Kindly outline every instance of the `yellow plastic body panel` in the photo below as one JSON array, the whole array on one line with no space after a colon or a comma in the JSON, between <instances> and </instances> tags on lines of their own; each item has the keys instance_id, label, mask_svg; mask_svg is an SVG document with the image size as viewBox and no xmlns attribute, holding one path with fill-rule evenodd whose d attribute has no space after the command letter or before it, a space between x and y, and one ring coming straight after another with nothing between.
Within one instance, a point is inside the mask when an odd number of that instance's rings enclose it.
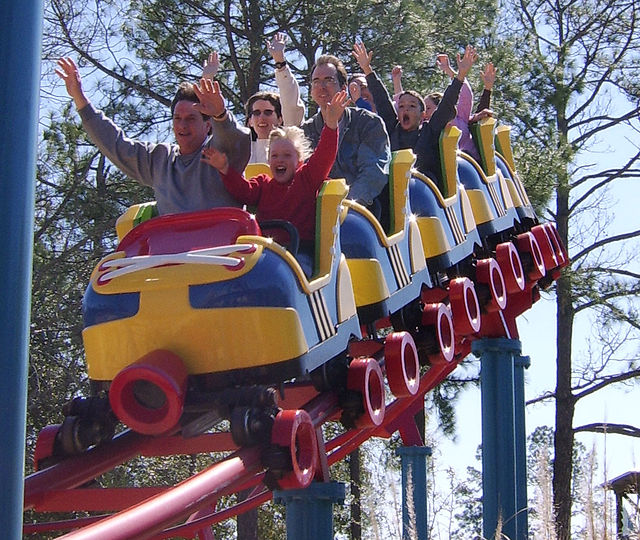
<instances>
[{"instance_id":1,"label":"yellow plastic body panel","mask_svg":"<svg viewBox=\"0 0 640 540\"><path fill-rule=\"evenodd\" d=\"M312 279L316 279L329 274L336 256L338 255L336 247L336 239L339 229L339 221L342 204L348 192L348 188L344 179L334 179L325 182L319 191L316 206L316 216L315 269Z\"/></svg>"},{"instance_id":2,"label":"yellow plastic body panel","mask_svg":"<svg viewBox=\"0 0 640 540\"><path fill-rule=\"evenodd\" d=\"M420 230L416 218L411 216L408 223L409 233L411 268L413 273L423 270L426 266L425 256L422 241Z\"/></svg>"},{"instance_id":3,"label":"yellow plastic body panel","mask_svg":"<svg viewBox=\"0 0 640 540\"><path fill-rule=\"evenodd\" d=\"M112 380L120 370L136 361L150 351L157 349L167 349L178 355L184 362L190 374L212 373L241 368L265 365L296 357L309 351L296 310L289 308L272 308L266 307L201 309L195 310L190 307L187 288L168 290L163 294L154 293L152 298L142 293L140 300L140 310L135 316L88 327L82 332L88 363L88 376L94 380ZM219 336L228 336L220 341Z\"/></svg>"},{"instance_id":4,"label":"yellow plastic body panel","mask_svg":"<svg viewBox=\"0 0 640 540\"><path fill-rule=\"evenodd\" d=\"M482 224L494 220L495 217L482 190L468 189L466 191L472 207L474 219L477 224Z\"/></svg>"},{"instance_id":5,"label":"yellow plastic body panel","mask_svg":"<svg viewBox=\"0 0 640 540\"><path fill-rule=\"evenodd\" d=\"M391 163L390 178L390 217L391 215L389 237L404 231L405 225L409 183L411 175L411 169L415 163L416 157L414 153L408 149L403 149L393 153L393 158Z\"/></svg>"},{"instance_id":6,"label":"yellow plastic body panel","mask_svg":"<svg viewBox=\"0 0 640 540\"><path fill-rule=\"evenodd\" d=\"M457 167L456 156L458 144L461 135L461 131L456 126L451 126L443 130L440 139L441 167L442 176L444 183L444 188L443 197L447 198L456 194L457 190Z\"/></svg>"},{"instance_id":7,"label":"yellow plastic body panel","mask_svg":"<svg viewBox=\"0 0 640 540\"><path fill-rule=\"evenodd\" d=\"M448 241L441 222L437 217L422 217L418 220L418 224L422 240L422 246L425 257L430 258L443 254L451 250L451 247Z\"/></svg>"},{"instance_id":8,"label":"yellow plastic body panel","mask_svg":"<svg viewBox=\"0 0 640 540\"><path fill-rule=\"evenodd\" d=\"M516 168L510 138L511 126L500 125L495 132L495 143L497 151L502 155L513 173Z\"/></svg>"},{"instance_id":9,"label":"yellow plastic body panel","mask_svg":"<svg viewBox=\"0 0 640 540\"><path fill-rule=\"evenodd\" d=\"M485 118L476 124L474 128L474 133L476 137L475 141L479 151L481 164L486 176L491 177L496 173L495 156L494 135L497 122L495 118Z\"/></svg>"},{"instance_id":10,"label":"yellow plastic body panel","mask_svg":"<svg viewBox=\"0 0 640 540\"><path fill-rule=\"evenodd\" d=\"M375 259L351 259L347 261L350 273L353 279L353 287L356 306L363 306L383 301L391 295L386 285L385 277L379 262Z\"/></svg>"},{"instance_id":11,"label":"yellow plastic body panel","mask_svg":"<svg viewBox=\"0 0 640 540\"><path fill-rule=\"evenodd\" d=\"M98 294L115 294L135 292L156 292L164 289L171 290L181 288L187 291L189 285L197 285L235 279L251 271L258 261L262 254L262 246L256 246L256 250L252 253L245 253L237 252L233 255L237 258L242 259L244 264L238 271L220 265L182 264L164 265L146 269L120 276L115 279L108 281L101 279L110 269L103 268L103 264L108 261L124 258L124 252L116 252L105 257L96 267L91 276L90 285ZM96 283L100 280L100 286Z\"/></svg>"}]
</instances>

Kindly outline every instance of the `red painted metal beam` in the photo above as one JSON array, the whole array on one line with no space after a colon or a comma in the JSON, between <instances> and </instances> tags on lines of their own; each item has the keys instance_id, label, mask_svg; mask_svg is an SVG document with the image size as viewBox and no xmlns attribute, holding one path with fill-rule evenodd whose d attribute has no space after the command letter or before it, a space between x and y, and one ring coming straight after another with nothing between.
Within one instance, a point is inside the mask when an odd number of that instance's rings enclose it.
<instances>
[{"instance_id":1,"label":"red painted metal beam","mask_svg":"<svg viewBox=\"0 0 640 540\"><path fill-rule=\"evenodd\" d=\"M239 451L223 461L215 464L163 493L131 508L64 536L65 540L85 540L101 538L112 540L141 540L153 537L175 522L188 517L195 512L212 504L226 490L233 486L247 481L262 468L259 449L253 448Z\"/></svg>"}]
</instances>

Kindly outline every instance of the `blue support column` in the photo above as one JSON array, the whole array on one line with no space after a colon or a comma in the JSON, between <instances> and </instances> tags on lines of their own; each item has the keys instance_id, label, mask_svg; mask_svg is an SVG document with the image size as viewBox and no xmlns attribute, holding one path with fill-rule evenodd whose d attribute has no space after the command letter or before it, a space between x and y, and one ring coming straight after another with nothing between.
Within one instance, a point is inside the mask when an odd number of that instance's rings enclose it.
<instances>
[{"instance_id":1,"label":"blue support column","mask_svg":"<svg viewBox=\"0 0 640 540\"><path fill-rule=\"evenodd\" d=\"M330 540L334 539L333 526L333 503L343 503L345 496L345 484L337 482L312 482L309 488L278 491L274 491L274 502L284 504L286 509L287 540Z\"/></svg>"},{"instance_id":2,"label":"blue support column","mask_svg":"<svg viewBox=\"0 0 640 540\"><path fill-rule=\"evenodd\" d=\"M4 538L15 539L22 538L23 487L30 297L33 231L33 215L41 37L43 8L41 1L26 0L22 2L1 2L2 14L0 34L0 125L0 235L4 260L0 268L0 282L2 286L2 301L0 305L0 348L3 358L3 372L0 378L0 483L0 529Z\"/></svg>"},{"instance_id":3,"label":"blue support column","mask_svg":"<svg viewBox=\"0 0 640 540\"><path fill-rule=\"evenodd\" d=\"M517 355L514 359L514 391L515 413L515 432L516 468L516 506L518 514L517 525L517 539L528 539L528 505L527 482L526 437L525 406L525 391L524 370L530 366L531 362L528 356Z\"/></svg>"},{"instance_id":4,"label":"blue support column","mask_svg":"<svg viewBox=\"0 0 640 540\"><path fill-rule=\"evenodd\" d=\"M402 506L403 540L428 540L427 477L427 460L432 453L431 447L406 446L398 448L396 452L401 458L402 482Z\"/></svg>"},{"instance_id":5,"label":"blue support column","mask_svg":"<svg viewBox=\"0 0 640 540\"><path fill-rule=\"evenodd\" d=\"M489 539L494 537L500 521L502 533L513 540L527 540L517 536L516 469L516 432L514 376L514 356L519 355L521 351L520 340L502 338L492 339L484 338L473 343L472 352L481 359L482 443L483 495L483 536Z\"/></svg>"}]
</instances>

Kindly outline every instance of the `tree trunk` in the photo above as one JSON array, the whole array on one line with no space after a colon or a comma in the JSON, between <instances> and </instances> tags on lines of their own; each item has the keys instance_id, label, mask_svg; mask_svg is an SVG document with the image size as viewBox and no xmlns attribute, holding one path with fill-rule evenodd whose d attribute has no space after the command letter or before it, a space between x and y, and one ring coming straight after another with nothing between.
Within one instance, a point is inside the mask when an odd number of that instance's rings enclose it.
<instances>
[{"instance_id":1,"label":"tree trunk","mask_svg":"<svg viewBox=\"0 0 640 540\"><path fill-rule=\"evenodd\" d=\"M360 454L360 449L356 448L349 456L350 487L352 496L351 509L351 515L350 530L351 540L361 540L362 536L361 505L361 497Z\"/></svg>"},{"instance_id":2,"label":"tree trunk","mask_svg":"<svg viewBox=\"0 0 640 540\"><path fill-rule=\"evenodd\" d=\"M258 510L255 508L237 516L237 536L238 540L258 540ZM240 502L246 499L249 494L250 494L251 490L247 490L238 494L238 501Z\"/></svg>"},{"instance_id":3,"label":"tree trunk","mask_svg":"<svg viewBox=\"0 0 640 540\"><path fill-rule=\"evenodd\" d=\"M557 328L556 389L553 478L553 499L557 540L571 540L571 488L573 465L573 447L574 443L573 420L575 408L575 398L572 393L571 385L572 371L572 337L574 314L570 275L565 271L557 283ZM564 243L568 246L568 194L567 183L561 181L557 191L557 221L558 231Z\"/></svg>"}]
</instances>

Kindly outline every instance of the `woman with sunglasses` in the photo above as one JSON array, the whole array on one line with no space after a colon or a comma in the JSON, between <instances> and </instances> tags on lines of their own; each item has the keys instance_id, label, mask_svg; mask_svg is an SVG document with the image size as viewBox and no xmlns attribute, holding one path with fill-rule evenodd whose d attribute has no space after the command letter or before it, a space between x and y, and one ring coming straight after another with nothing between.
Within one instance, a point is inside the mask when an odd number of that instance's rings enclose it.
<instances>
[{"instance_id":1,"label":"woman with sunglasses","mask_svg":"<svg viewBox=\"0 0 640 540\"><path fill-rule=\"evenodd\" d=\"M283 125L288 126L299 126L303 121L305 114L305 108L300 95L299 86L288 65L285 58L286 35L278 32L271 41L267 42L267 47L275 63L275 79L280 95L286 95L285 103L290 105L282 109L280 97L277 93L264 91L255 93L250 97L245 106L246 116L246 124L251 128L252 142L250 163L268 163L267 150L271 131L275 128Z\"/></svg>"}]
</instances>

